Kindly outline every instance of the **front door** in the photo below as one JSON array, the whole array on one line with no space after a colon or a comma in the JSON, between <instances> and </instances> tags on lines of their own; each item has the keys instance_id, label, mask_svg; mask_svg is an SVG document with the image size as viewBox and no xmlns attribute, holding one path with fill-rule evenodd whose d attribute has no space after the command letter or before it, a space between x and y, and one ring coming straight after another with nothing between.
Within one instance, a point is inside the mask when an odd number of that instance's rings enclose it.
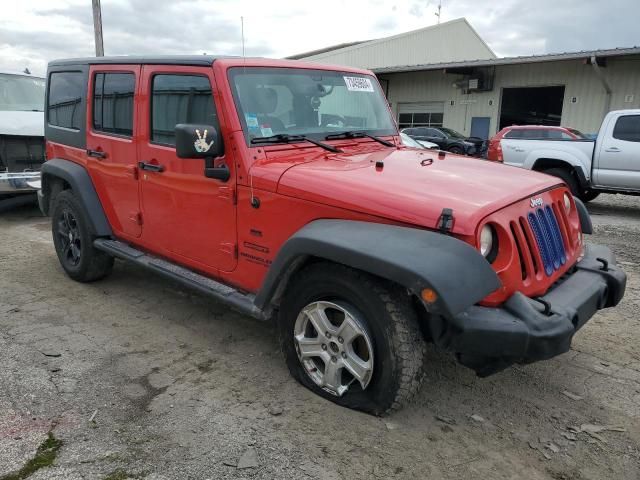
<instances>
[{"instance_id":1,"label":"front door","mask_svg":"<svg viewBox=\"0 0 640 480\"><path fill-rule=\"evenodd\" d=\"M488 140L490 127L490 117L472 117L471 122L471 128L470 137L475 137L479 138L483 140Z\"/></svg>"},{"instance_id":2,"label":"front door","mask_svg":"<svg viewBox=\"0 0 640 480\"><path fill-rule=\"evenodd\" d=\"M164 255L205 271L232 271L237 263L236 242L235 171L231 152L227 151L223 157L216 159L216 163L226 162L231 171L231 179L226 182L204 177L205 159L181 159L176 156L174 127L180 123L194 123L212 125L218 129L220 138L224 138L226 124L214 102L215 83L212 68L172 67L169 71L165 66L143 66L142 77L143 89L147 92L141 105L141 138L139 143L138 158L140 162L157 166L159 171L140 170L141 195L144 243Z\"/></svg>"},{"instance_id":3,"label":"front door","mask_svg":"<svg viewBox=\"0 0 640 480\"><path fill-rule=\"evenodd\" d=\"M622 115L610 122L614 125L608 125L606 131L597 142L600 146L599 152L596 153L596 162L594 166L594 172L595 182L599 185L614 188L640 190L640 115Z\"/></svg>"},{"instance_id":4,"label":"front door","mask_svg":"<svg viewBox=\"0 0 640 480\"><path fill-rule=\"evenodd\" d=\"M136 238L141 235L141 224L139 194L136 166L137 154L133 139L136 134L136 115L134 98L137 94L141 69L139 65L125 66L95 65L90 68L88 91L88 121L86 150L87 160L87 167L113 229L118 236Z\"/></svg>"}]
</instances>

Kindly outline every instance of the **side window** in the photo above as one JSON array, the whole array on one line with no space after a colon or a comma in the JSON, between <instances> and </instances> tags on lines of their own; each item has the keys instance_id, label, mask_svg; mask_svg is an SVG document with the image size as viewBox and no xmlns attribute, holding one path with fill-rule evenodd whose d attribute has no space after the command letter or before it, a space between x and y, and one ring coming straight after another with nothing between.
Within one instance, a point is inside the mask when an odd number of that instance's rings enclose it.
<instances>
[{"instance_id":1,"label":"side window","mask_svg":"<svg viewBox=\"0 0 640 480\"><path fill-rule=\"evenodd\" d=\"M521 138L526 139L540 140L548 138L548 131L543 129L523 129Z\"/></svg>"},{"instance_id":2,"label":"side window","mask_svg":"<svg viewBox=\"0 0 640 480\"><path fill-rule=\"evenodd\" d=\"M523 137L521 129L512 129L507 132L504 136L504 138L511 139L520 139Z\"/></svg>"},{"instance_id":3,"label":"side window","mask_svg":"<svg viewBox=\"0 0 640 480\"><path fill-rule=\"evenodd\" d=\"M561 138L564 140L573 140L574 138L573 136L565 132L561 132Z\"/></svg>"},{"instance_id":4,"label":"side window","mask_svg":"<svg viewBox=\"0 0 640 480\"><path fill-rule=\"evenodd\" d=\"M207 77L194 75L180 75L161 74L153 76L152 87L151 118L151 142L175 146L175 125L182 123L195 123L212 125L218 128L218 124L210 82Z\"/></svg>"},{"instance_id":5,"label":"side window","mask_svg":"<svg viewBox=\"0 0 640 480\"><path fill-rule=\"evenodd\" d=\"M548 138L551 139L561 139L563 134L563 132L559 130L552 129L547 131L548 133Z\"/></svg>"},{"instance_id":6,"label":"side window","mask_svg":"<svg viewBox=\"0 0 640 480\"><path fill-rule=\"evenodd\" d=\"M93 128L98 131L127 136L133 136L133 118L135 79L134 73L97 73L95 76L93 96Z\"/></svg>"},{"instance_id":7,"label":"side window","mask_svg":"<svg viewBox=\"0 0 640 480\"><path fill-rule=\"evenodd\" d=\"M640 115L626 115L618 118L613 131L613 137L620 140L635 142L640 142Z\"/></svg>"},{"instance_id":8,"label":"side window","mask_svg":"<svg viewBox=\"0 0 640 480\"><path fill-rule=\"evenodd\" d=\"M47 119L49 124L52 125L76 130L80 130L82 121L82 114L81 110L82 94L84 86L84 76L82 72L55 72L50 75L49 82L49 90L47 110Z\"/></svg>"}]
</instances>

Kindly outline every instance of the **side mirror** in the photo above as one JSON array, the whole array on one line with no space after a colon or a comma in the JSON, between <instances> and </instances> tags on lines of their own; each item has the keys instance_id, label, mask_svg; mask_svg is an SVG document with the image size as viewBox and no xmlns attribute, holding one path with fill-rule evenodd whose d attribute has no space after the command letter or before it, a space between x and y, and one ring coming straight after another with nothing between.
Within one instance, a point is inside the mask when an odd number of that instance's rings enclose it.
<instances>
[{"instance_id":1,"label":"side mirror","mask_svg":"<svg viewBox=\"0 0 640 480\"><path fill-rule=\"evenodd\" d=\"M211 125L191 124L176 124L175 129L176 153L179 158L205 158L209 157L213 158L222 156L224 152L223 144L215 127Z\"/></svg>"},{"instance_id":2,"label":"side mirror","mask_svg":"<svg viewBox=\"0 0 640 480\"><path fill-rule=\"evenodd\" d=\"M226 182L230 177L230 172L228 166L224 165L216 167L213 159L224 155L224 148L223 143L219 137L217 129L213 126L209 125L189 124L177 124L175 128L176 149L176 153L179 158L185 158L189 159L198 158L205 158L205 166L204 173L205 177L216 179Z\"/></svg>"}]
</instances>

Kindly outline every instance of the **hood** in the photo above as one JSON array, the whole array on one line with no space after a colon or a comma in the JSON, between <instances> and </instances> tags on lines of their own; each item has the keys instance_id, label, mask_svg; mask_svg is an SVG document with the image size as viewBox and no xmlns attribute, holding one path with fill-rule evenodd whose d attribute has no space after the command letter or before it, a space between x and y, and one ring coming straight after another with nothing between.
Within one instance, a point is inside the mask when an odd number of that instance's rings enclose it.
<instances>
[{"instance_id":1,"label":"hood","mask_svg":"<svg viewBox=\"0 0 640 480\"><path fill-rule=\"evenodd\" d=\"M453 232L462 235L473 235L478 224L484 217L512 203L559 184L557 178L524 169L471 158L448 154L441 160L435 152L406 149L396 150L386 149L371 153L351 155L346 154L328 155L325 159L299 164L288 169L281 177L278 186L278 193L377 216L404 223L419 225L428 228L435 228L444 207L452 209L455 218ZM383 167L376 167L376 162L383 162Z\"/></svg>"},{"instance_id":2,"label":"hood","mask_svg":"<svg viewBox=\"0 0 640 480\"><path fill-rule=\"evenodd\" d=\"M22 111L0 111L0 135L38 136L44 137L44 112Z\"/></svg>"}]
</instances>

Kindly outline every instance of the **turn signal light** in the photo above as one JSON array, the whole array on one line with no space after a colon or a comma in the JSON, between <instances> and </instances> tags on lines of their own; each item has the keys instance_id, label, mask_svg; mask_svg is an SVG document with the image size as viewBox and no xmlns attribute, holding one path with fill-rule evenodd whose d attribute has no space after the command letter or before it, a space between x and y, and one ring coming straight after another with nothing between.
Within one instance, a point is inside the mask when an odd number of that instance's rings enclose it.
<instances>
[{"instance_id":1,"label":"turn signal light","mask_svg":"<svg viewBox=\"0 0 640 480\"><path fill-rule=\"evenodd\" d=\"M435 303L438 297L436 292L432 289L428 288L424 288L421 293L421 297L423 301L429 304L431 304Z\"/></svg>"}]
</instances>

